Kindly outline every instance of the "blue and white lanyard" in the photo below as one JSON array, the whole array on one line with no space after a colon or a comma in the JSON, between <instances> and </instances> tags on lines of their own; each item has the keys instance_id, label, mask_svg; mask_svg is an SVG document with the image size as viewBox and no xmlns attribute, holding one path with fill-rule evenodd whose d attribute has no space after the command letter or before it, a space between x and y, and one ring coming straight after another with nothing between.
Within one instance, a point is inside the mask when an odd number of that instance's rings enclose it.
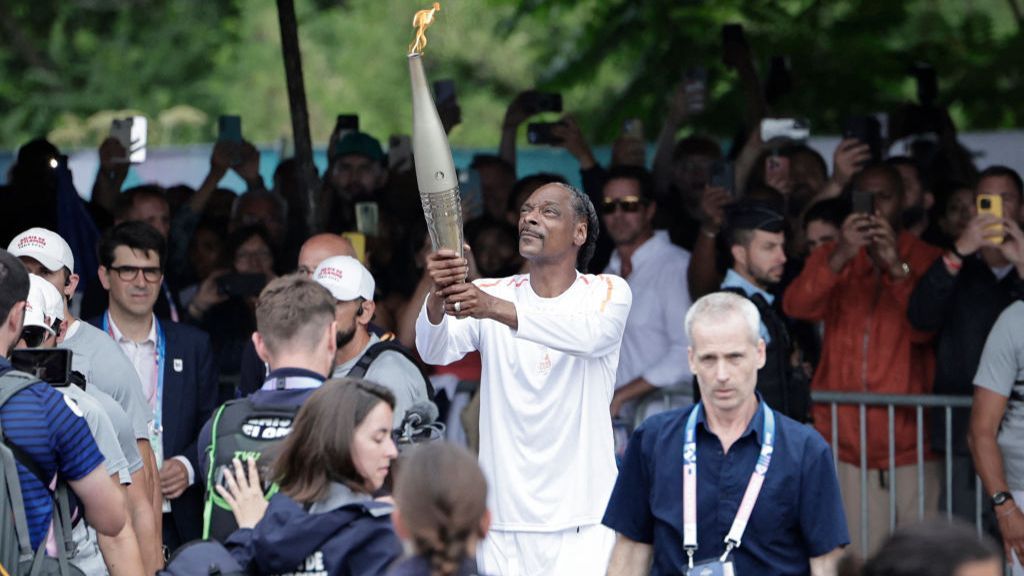
<instances>
[{"instance_id":1,"label":"blue and white lanyard","mask_svg":"<svg viewBox=\"0 0 1024 576\"><path fill-rule=\"evenodd\" d=\"M154 430L158 433L162 433L162 403L164 380L164 372L166 353L166 339L163 330L158 320L154 314L153 319L156 330L156 344L155 348L156 352L156 369L154 377L154 384L156 391L156 395L154 411ZM109 321L109 311L104 313L102 321L102 326L103 330L116 340Z\"/></svg>"},{"instance_id":2,"label":"blue and white lanyard","mask_svg":"<svg viewBox=\"0 0 1024 576\"><path fill-rule=\"evenodd\" d=\"M720 559L723 563L732 550L740 546L742 536L749 521L753 508L762 486L771 461L775 436L775 419L773 411L765 404L764 409L764 423L761 450L753 472L732 525L725 539L726 548ZM696 427L698 416L702 410L702 403L698 403L691 412L687 420L684 438L684 463L683 472L684 512L683 539L684 549L687 555L689 567L693 568L694 553L697 549L697 505L696 484L697 462Z\"/></svg>"}]
</instances>

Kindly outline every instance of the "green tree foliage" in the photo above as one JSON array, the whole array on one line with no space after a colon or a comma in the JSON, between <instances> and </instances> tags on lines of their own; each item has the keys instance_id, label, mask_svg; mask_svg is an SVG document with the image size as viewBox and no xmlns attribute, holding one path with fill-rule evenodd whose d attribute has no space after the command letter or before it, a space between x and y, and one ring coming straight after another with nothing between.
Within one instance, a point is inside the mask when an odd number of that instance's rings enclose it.
<instances>
[{"instance_id":1,"label":"green tree foliage","mask_svg":"<svg viewBox=\"0 0 1024 576\"><path fill-rule=\"evenodd\" d=\"M430 32L425 61L430 79L455 79L465 122L450 137L457 147L495 147L505 107L517 91L534 86L563 92L567 110L577 114L586 132L602 143L610 140L627 117L641 117L652 137L663 114L665 98L687 67L700 64L711 69L708 110L696 120L698 129L721 135L732 135L743 121L743 96L735 73L720 65L721 24L743 22L763 80L772 54L790 57L794 90L773 105L773 113L808 115L817 133L836 132L844 115L889 109L914 97L914 84L906 72L912 61L930 61L939 73L940 102L949 105L960 129L992 129L1019 125L1024 91L1020 57L1024 45L1011 4L1021 0L799 0L447 0ZM219 114L242 114L245 138L265 145L289 138L291 131L275 2L244 0L12 0L0 3L0 148L13 148L31 137L46 133L62 146L95 146L107 132L110 118L135 111L150 117L150 142L156 145L211 141ZM314 144L323 146L338 113L359 113L363 129L382 138L409 130L410 112L406 48L412 36L412 13L431 4L425 0L297 0L299 31Z\"/></svg>"},{"instance_id":2,"label":"green tree foliage","mask_svg":"<svg viewBox=\"0 0 1024 576\"><path fill-rule=\"evenodd\" d=\"M627 73L627 79L604 97L599 110L587 110L586 118L601 118L602 126L590 125L602 138L611 138L622 120L633 115L657 122L664 109L664 95L670 92L688 66L701 65L711 68L710 101L707 112L696 120L699 128L718 134L731 134L742 121L743 97L736 73L721 65L721 25L734 22L743 24L763 82L771 55L785 55L792 65L793 90L770 109L775 114L798 114L809 117L818 133L836 133L846 115L888 110L915 97L915 85L907 73L913 62L931 62L939 76L939 102L949 106L960 129L992 129L1019 125L1024 87L1020 56L1024 44L1010 0L902 0L610 0L508 0L518 8L511 27L533 27L583 13L590 15L583 28L546 44L541 75L556 85L572 86L587 82L593 71L611 62Z\"/></svg>"}]
</instances>

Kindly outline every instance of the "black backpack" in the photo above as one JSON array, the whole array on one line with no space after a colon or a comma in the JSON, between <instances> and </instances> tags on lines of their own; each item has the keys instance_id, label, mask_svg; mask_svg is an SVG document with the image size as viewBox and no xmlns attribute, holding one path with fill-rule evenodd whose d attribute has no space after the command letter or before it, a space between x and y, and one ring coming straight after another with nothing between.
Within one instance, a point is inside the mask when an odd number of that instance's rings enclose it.
<instances>
[{"instance_id":1,"label":"black backpack","mask_svg":"<svg viewBox=\"0 0 1024 576\"><path fill-rule=\"evenodd\" d=\"M156 576L246 576L246 573L230 553L220 542L208 540L195 540L184 545L174 552L164 569L157 572Z\"/></svg>"},{"instance_id":2,"label":"black backpack","mask_svg":"<svg viewBox=\"0 0 1024 576\"><path fill-rule=\"evenodd\" d=\"M224 542L238 527L229 504L216 493L215 486L223 481L223 468L231 465L234 458L241 460L254 459L259 463L265 453L278 444L291 432L292 424L300 406L256 406L248 397L224 403L214 414L211 426L211 442L205 451L208 464L203 520L203 538ZM265 496L268 501L278 490L277 485L266 482L270 472L268 466L260 465L260 476L264 481Z\"/></svg>"},{"instance_id":3,"label":"black backpack","mask_svg":"<svg viewBox=\"0 0 1024 576\"><path fill-rule=\"evenodd\" d=\"M428 398L433 400L435 395L435 391L429 379L423 372L419 364L406 347L394 340L392 338L384 339L370 346L348 373L346 377L359 379L364 377L372 363L384 352L389 351L398 352L407 358L419 371L424 383Z\"/></svg>"}]
</instances>

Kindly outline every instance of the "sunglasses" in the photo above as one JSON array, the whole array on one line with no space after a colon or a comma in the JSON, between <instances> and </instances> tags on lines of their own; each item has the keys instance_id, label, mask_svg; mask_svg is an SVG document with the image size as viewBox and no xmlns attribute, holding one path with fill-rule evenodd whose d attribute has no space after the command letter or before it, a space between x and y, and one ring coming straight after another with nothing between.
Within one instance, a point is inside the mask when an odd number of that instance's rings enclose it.
<instances>
[{"instance_id":1,"label":"sunglasses","mask_svg":"<svg viewBox=\"0 0 1024 576\"><path fill-rule=\"evenodd\" d=\"M27 348L38 348L51 333L45 328L40 326L27 326L23 328L20 339L24 341Z\"/></svg>"},{"instance_id":2,"label":"sunglasses","mask_svg":"<svg viewBox=\"0 0 1024 576\"><path fill-rule=\"evenodd\" d=\"M605 214L612 214L620 207L625 213L634 213L640 210L640 208L646 204L639 196L632 195L616 199L604 198L602 205L602 212Z\"/></svg>"}]
</instances>

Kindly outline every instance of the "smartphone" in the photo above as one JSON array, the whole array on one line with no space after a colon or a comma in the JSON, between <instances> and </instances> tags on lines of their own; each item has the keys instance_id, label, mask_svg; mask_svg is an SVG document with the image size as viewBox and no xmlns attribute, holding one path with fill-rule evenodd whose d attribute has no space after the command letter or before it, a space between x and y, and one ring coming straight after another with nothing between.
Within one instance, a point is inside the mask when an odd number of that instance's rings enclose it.
<instances>
[{"instance_id":1,"label":"smartphone","mask_svg":"<svg viewBox=\"0 0 1024 576\"><path fill-rule=\"evenodd\" d=\"M707 82L707 69L703 66L689 67L684 73L683 78L683 88L687 95L687 109L690 114L698 114L704 111L706 102Z\"/></svg>"},{"instance_id":2,"label":"smartphone","mask_svg":"<svg viewBox=\"0 0 1024 576\"><path fill-rule=\"evenodd\" d=\"M258 273L228 273L217 278L216 281L219 293L226 296L234 296L243 297L258 296L267 283L266 275Z\"/></svg>"},{"instance_id":3,"label":"smartphone","mask_svg":"<svg viewBox=\"0 0 1024 576\"><path fill-rule=\"evenodd\" d=\"M145 116L134 116L124 119L114 119L111 124L110 136L117 139L127 152L128 156L117 160L134 164L144 163L146 156L148 122Z\"/></svg>"},{"instance_id":4,"label":"smartphone","mask_svg":"<svg viewBox=\"0 0 1024 576\"><path fill-rule=\"evenodd\" d=\"M622 136L632 138L637 140L644 141L644 130L642 121L638 118L631 118L623 122Z\"/></svg>"},{"instance_id":5,"label":"smartphone","mask_svg":"<svg viewBox=\"0 0 1024 576\"><path fill-rule=\"evenodd\" d=\"M564 124L560 122L553 123L529 123L527 129L527 139L530 144L541 145L557 145L562 143L562 139L556 136L552 132L552 128Z\"/></svg>"},{"instance_id":6,"label":"smartphone","mask_svg":"<svg viewBox=\"0 0 1024 576\"><path fill-rule=\"evenodd\" d=\"M241 121L240 116L234 115L221 115L218 120L218 141L226 142L231 144L230 162L232 166L238 166L241 162L241 146L242 142Z\"/></svg>"},{"instance_id":7,"label":"smartphone","mask_svg":"<svg viewBox=\"0 0 1024 576\"><path fill-rule=\"evenodd\" d=\"M874 194L869 191L854 190L852 194L852 213L869 215L874 213Z\"/></svg>"},{"instance_id":8,"label":"smartphone","mask_svg":"<svg viewBox=\"0 0 1024 576\"><path fill-rule=\"evenodd\" d=\"M340 133L344 131L359 131L359 116L355 114L338 114L336 120L335 133Z\"/></svg>"},{"instance_id":9,"label":"smartphone","mask_svg":"<svg viewBox=\"0 0 1024 576\"><path fill-rule=\"evenodd\" d=\"M810 124L808 120L800 118L765 118L761 120L760 131L762 142L767 143L776 139L782 139L800 142L806 141L810 135Z\"/></svg>"},{"instance_id":10,"label":"smartphone","mask_svg":"<svg viewBox=\"0 0 1024 576\"><path fill-rule=\"evenodd\" d=\"M234 115L221 115L218 120L218 140L227 142L238 143L242 142L241 120L240 116Z\"/></svg>"},{"instance_id":11,"label":"smartphone","mask_svg":"<svg viewBox=\"0 0 1024 576\"><path fill-rule=\"evenodd\" d=\"M926 62L917 62L912 65L911 70L911 75L915 77L917 86L917 95L919 104L924 107L929 108L933 106L938 96L938 88L936 72L932 65Z\"/></svg>"},{"instance_id":12,"label":"smartphone","mask_svg":"<svg viewBox=\"0 0 1024 576\"><path fill-rule=\"evenodd\" d=\"M366 236L360 232L349 231L342 233L342 236L348 239L352 245L354 250L356 259L365 265L367 265L366 256Z\"/></svg>"},{"instance_id":13,"label":"smartphone","mask_svg":"<svg viewBox=\"0 0 1024 576\"><path fill-rule=\"evenodd\" d=\"M16 349L11 352L10 361L15 369L31 374L43 381L55 386L64 386L70 381L72 352L66 349Z\"/></svg>"},{"instance_id":14,"label":"smartphone","mask_svg":"<svg viewBox=\"0 0 1024 576\"><path fill-rule=\"evenodd\" d=\"M459 172L459 186L461 206L463 213L464 222L468 222L477 218L483 215L484 210L481 181L479 171L475 168L471 167L467 169Z\"/></svg>"},{"instance_id":15,"label":"smartphone","mask_svg":"<svg viewBox=\"0 0 1024 576\"><path fill-rule=\"evenodd\" d=\"M528 94L524 100L523 104L528 113L533 114L537 114L543 112L562 112L563 108L563 102L562 95L558 93L533 92Z\"/></svg>"},{"instance_id":16,"label":"smartphone","mask_svg":"<svg viewBox=\"0 0 1024 576\"><path fill-rule=\"evenodd\" d=\"M997 194L978 194L976 200L978 214L989 214L997 218L1003 219L1003 212L1002 197ZM1002 244L1005 233L1002 222L986 227L985 237L993 242L997 244Z\"/></svg>"},{"instance_id":17,"label":"smartphone","mask_svg":"<svg viewBox=\"0 0 1024 576\"><path fill-rule=\"evenodd\" d=\"M379 208L377 202L366 201L355 203L356 229L361 233L368 237L377 237L379 232Z\"/></svg>"},{"instance_id":18,"label":"smartphone","mask_svg":"<svg viewBox=\"0 0 1024 576\"><path fill-rule=\"evenodd\" d=\"M387 155L389 172L407 172L413 169L412 147L410 135L392 135L389 139L389 145Z\"/></svg>"},{"instance_id":19,"label":"smartphone","mask_svg":"<svg viewBox=\"0 0 1024 576\"><path fill-rule=\"evenodd\" d=\"M769 66L769 70L764 85L765 99L770 103L776 102L783 96L787 94L791 91L792 87L791 67L789 57L782 55L776 55L771 58Z\"/></svg>"},{"instance_id":20,"label":"smartphone","mask_svg":"<svg viewBox=\"0 0 1024 576\"><path fill-rule=\"evenodd\" d=\"M869 146L871 153L871 162L879 162L882 158L882 149L883 145L882 136L882 127L878 118L873 115L860 115L847 118L843 127L843 137L857 140Z\"/></svg>"},{"instance_id":21,"label":"smartphone","mask_svg":"<svg viewBox=\"0 0 1024 576\"><path fill-rule=\"evenodd\" d=\"M711 176L709 183L710 187L718 187L727 190L730 196L735 196L734 167L732 162L720 159L715 161L712 167Z\"/></svg>"},{"instance_id":22,"label":"smartphone","mask_svg":"<svg viewBox=\"0 0 1024 576\"><path fill-rule=\"evenodd\" d=\"M448 79L435 81L433 85L435 100L437 106L448 105L456 104L457 98L454 80Z\"/></svg>"}]
</instances>

